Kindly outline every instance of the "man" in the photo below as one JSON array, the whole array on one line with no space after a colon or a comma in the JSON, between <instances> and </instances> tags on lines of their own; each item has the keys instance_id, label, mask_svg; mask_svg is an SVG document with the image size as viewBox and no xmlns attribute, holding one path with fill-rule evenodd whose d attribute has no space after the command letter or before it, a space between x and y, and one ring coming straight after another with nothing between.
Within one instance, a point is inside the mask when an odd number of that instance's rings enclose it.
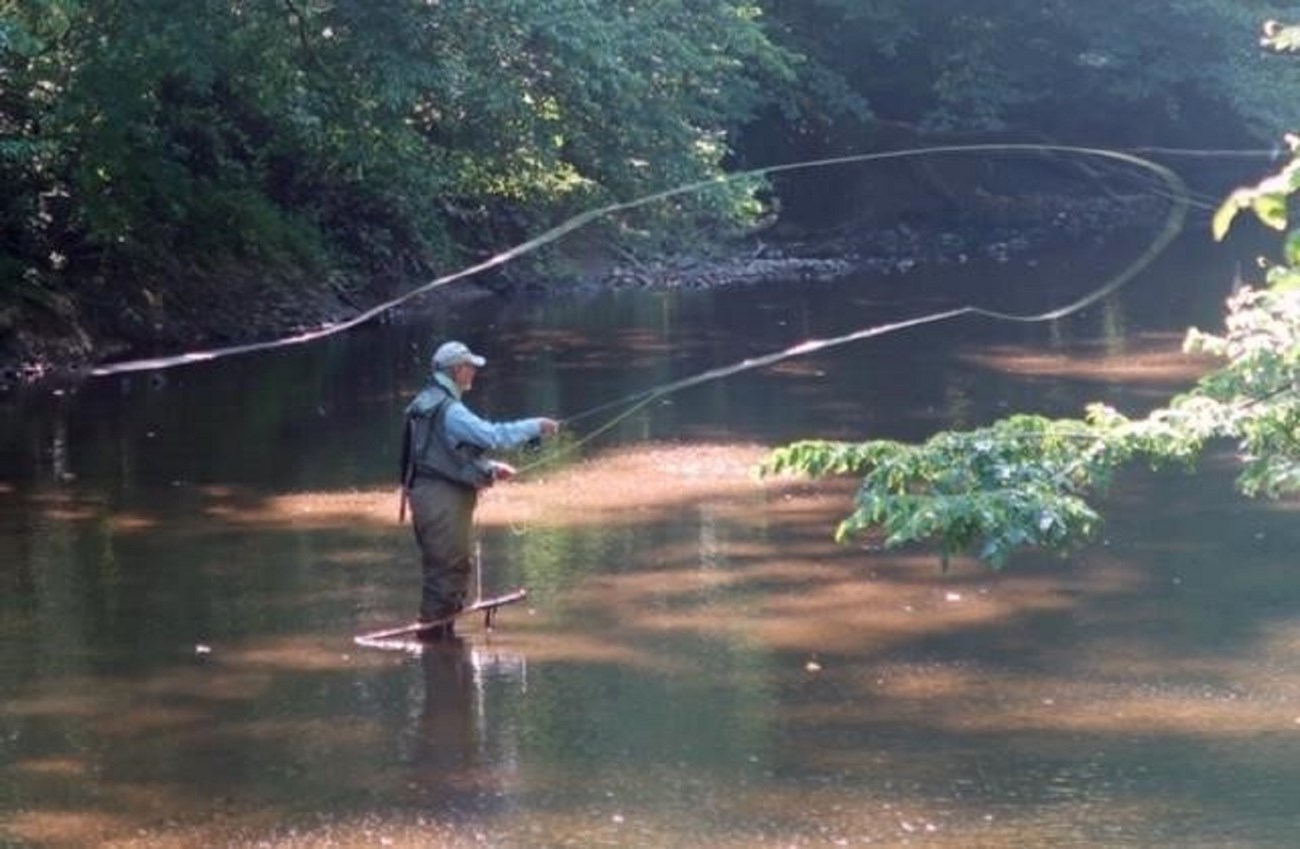
<instances>
[{"instance_id":1,"label":"man","mask_svg":"<svg viewBox=\"0 0 1300 849\"><path fill-rule=\"evenodd\" d=\"M433 379L407 406L402 464L403 504L410 503L415 539L421 551L423 575L420 621L433 621L453 614L464 607L472 565L471 541L473 518L479 491L516 473L513 467L485 456L488 450L512 448L558 431L557 421L542 417L497 423L479 418L461 402L462 395L471 388L478 370L487 362L459 341L448 341L437 349L432 358ZM451 623L421 634L433 640L453 636Z\"/></svg>"}]
</instances>

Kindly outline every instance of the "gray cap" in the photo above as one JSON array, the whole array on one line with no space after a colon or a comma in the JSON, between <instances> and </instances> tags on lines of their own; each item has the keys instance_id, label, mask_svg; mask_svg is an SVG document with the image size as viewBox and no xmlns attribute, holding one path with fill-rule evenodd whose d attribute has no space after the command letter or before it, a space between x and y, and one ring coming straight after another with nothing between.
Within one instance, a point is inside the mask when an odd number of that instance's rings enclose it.
<instances>
[{"instance_id":1,"label":"gray cap","mask_svg":"<svg viewBox=\"0 0 1300 849\"><path fill-rule=\"evenodd\" d=\"M485 358L475 354L463 343L458 341L448 341L440 346L433 355L432 364L434 369L444 371L461 364L470 364L476 367L483 367L486 363Z\"/></svg>"}]
</instances>

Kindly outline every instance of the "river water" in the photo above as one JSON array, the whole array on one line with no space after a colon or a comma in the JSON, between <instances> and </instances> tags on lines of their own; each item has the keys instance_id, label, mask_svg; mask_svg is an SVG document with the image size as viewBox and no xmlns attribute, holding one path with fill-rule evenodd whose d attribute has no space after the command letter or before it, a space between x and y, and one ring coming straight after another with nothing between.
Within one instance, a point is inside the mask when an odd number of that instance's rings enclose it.
<instances>
[{"instance_id":1,"label":"river water","mask_svg":"<svg viewBox=\"0 0 1300 849\"><path fill-rule=\"evenodd\" d=\"M1029 262L975 263L884 277L706 291L629 291L577 298L430 304L313 346L66 386L41 386L0 398L0 845L41 847L572 846L1292 847L1300 841L1300 588L1292 569L1299 542L1294 503L1250 503L1232 493L1229 457L1212 456L1194 476L1132 470L1103 501L1104 536L1066 560L1026 553L1001 574L961 559L944 575L931 551L886 552L831 542L835 522L847 512L853 482L758 481L749 473L768 448L801 436L919 438L940 427L978 425L1017 409L1069 415L1094 398L1140 413L1191 381L1200 366L1177 353L1185 325L1215 325L1237 259L1198 236L1179 245L1122 292L1078 316L1035 327L966 320L858 342L686 389L619 418L617 408L574 421L563 453L521 454L525 475L486 494L479 517L482 593L527 587L527 601L501 610L494 632L467 619L460 643L422 652L355 645L353 634L406 620L415 612L419 581L409 527L397 525L396 474L400 409L421 384L432 345L458 335L490 358L469 400L486 416L572 415L660 384L795 344L969 302L1036 312L1073 299L1124 265L1124 251L1094 248Z\"/></svg>"}]
</instances>

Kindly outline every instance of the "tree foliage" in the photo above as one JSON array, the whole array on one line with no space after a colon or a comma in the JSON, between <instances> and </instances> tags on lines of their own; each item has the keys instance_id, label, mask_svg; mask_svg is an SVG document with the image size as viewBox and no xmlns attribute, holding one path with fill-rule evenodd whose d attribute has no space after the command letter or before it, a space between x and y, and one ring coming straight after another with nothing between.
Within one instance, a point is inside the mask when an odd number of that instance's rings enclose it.
<instances>
[{"instance_id":1,"label":"tree foliage","mask_svg":"<svg viewBox=\"0 0 1300 849\"><path fill-rule=\"evenodd\" d=\"M769 11L780 27L781 38L807 57L797 89L782 100L766 132L789 128L792 118L802 135L840 149L873 141L873 118L909 124L922 132L1010 131L1077 143L1138 144L1222 143L1233 136L1275 139L1296 121L1296 71L1268 66L1252 48L1249 35L1272 6L1219 0L1093 0L972 0L958 4L942 0L769 0Z\"/></svg>"},{"instance_id":2,"label":"tree foliage","mask_svg":"<svg viewBox=\"0 0 1300 849\"><path fill-rule=\"evenodd\" d=\"M5 184L0 268L32 290L72 290L93 277L128 286L236 266L308 280L333 267L388 274L407 281L607 198L621 199L718 174L732 143L727 133L746 119L767 86L789 74L789 56L766 39L757 6L743 0L663 0L610 4L586 0L281 0L272 3L217 0L0 0L0 174Z\"/></svg>"}]
</instances>

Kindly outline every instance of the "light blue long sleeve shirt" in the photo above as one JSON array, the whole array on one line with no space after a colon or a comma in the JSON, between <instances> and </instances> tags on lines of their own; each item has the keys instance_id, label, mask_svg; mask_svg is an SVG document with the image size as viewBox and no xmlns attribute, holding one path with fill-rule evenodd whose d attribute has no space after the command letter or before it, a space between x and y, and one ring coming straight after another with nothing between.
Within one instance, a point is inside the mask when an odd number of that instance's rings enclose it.
<instances>
[{"instance_id":1,"label":"light blue long sleeve shirt","mask_svg":"<svg viewBox=\"0 0 1300 849\"><path fill-rule=\"evenodd\" d=\"M447 408L444 421L445 434L452 445L467 443L488 450L500 450L514 448L542 435L542 418L531 418L505 422L493 422L477 417L461 400L461 391L449 375L437 371L433 377L437 383L449 392L454 400Z\"/></svg>"}]
</instances>

